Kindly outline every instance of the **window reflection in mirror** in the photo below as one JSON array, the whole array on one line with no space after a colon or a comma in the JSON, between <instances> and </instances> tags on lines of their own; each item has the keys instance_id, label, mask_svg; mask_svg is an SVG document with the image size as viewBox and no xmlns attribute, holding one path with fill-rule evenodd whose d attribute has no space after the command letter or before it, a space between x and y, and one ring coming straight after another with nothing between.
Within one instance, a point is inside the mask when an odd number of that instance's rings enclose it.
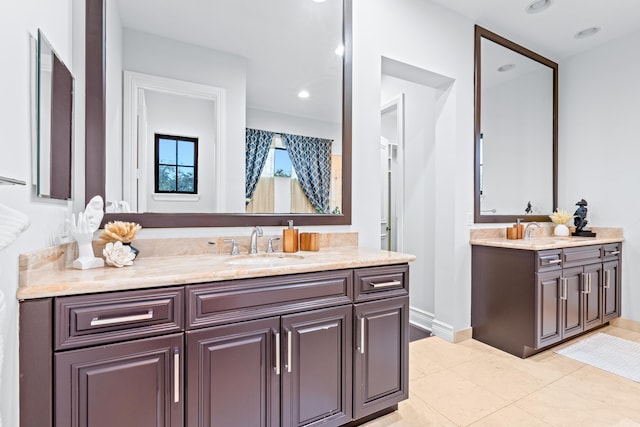
<instances>
[{"instance_id":1,"label":"window reflection in mirror","mask_svg":"<svg viewBox=\"0 0 640 427\"><path fill-rule=\"evenodd\" d=\"M548 215L555 209L557 194L557 83L557 64L486 30L476 27L476 104L476 222L506 222L521 218L528 220L548 221Z\"/></svg>"}]
</instances>

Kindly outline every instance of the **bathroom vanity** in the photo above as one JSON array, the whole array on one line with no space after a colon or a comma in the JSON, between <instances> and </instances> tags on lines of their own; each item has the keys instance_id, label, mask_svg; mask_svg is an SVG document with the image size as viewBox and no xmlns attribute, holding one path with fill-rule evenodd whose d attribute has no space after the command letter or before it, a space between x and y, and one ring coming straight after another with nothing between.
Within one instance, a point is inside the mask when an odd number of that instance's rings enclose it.
<instances>
[{"instance_id":1,"label":"bathroom vanity","mask_svg":"<svg viewBox=\"0 0 640 427\"><path fill-rule=\"evenodd\" d=\"M535 237L529 240L507 240L503 238L472 238L472 318L473 338L520 357L527 357L560 342L603 325L620 315L621 293L621 265L622 233L601 233L602 237L591 238L569 237Z\"/></svg>"},{"instance_id":2,"label":"bathroom vanity","mask_svg":"<svg viewBox=\"0 0 640 427\"><path fill-rule=\"evenodd\" d=\"M395 409L398 402L408 397L408 263L413 256L380 251L366 251L356 247L270 256L191 255L179 257L141 258L131 267L81 271L65 269L37 280L27 278L18 292L20 303L21 426L112 426L116 425L201 426L255 426L352 425Z\"/></svg>"}]
</instances>

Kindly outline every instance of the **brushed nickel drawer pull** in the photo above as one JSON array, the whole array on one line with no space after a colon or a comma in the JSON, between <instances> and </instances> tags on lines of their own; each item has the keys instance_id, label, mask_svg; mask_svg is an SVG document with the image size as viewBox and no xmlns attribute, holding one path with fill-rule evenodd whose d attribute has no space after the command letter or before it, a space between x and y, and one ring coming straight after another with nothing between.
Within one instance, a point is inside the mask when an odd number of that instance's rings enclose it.
<instances>
[{"instance_id":1,"label":"brushed nickel drawer pull","mask_svg":"<svg viewBox=\"0 0 640 427\"><path fill-rule=\"evenodd\" d=\"M360 353L363 354L365 353L364 344L365 346L365 318L361 316L360 321Z\"/></svg>"},{"instance_id":2,"label":"brushed nickel drawer pull","mask_svg":"<svg viewBox=\"0 0 640 427\"><path fill-rule=\"evenodd\" d=\"M174 403L178 403L180 400L180 356L179 351L176 347L174 354Z\"/></svg>"},{"instance_id":3,"label":"brushed nickel drawer pull","mask_svg":"<svg viewBox=\"0 0 640 427\"><path fill-rule=\"evenodd\" d=\"M612 251L605 255L611 256L612 255L619 255L620 253L620 251L618 250L614 251Z\"/></svg>"},{"instance_id":4,"label":"brushed nickel drawer pull","mask_svg":"<svg viewBox=\"0 0 640 427\"><path fill-rule=\"evenodd\" d=\"M371 283L371 286L374 288L381 288L395 286L400 285L403 283L402 282L398 280L394 280L394 281L379 283Z\"/></svg>"},{"instance_id":5,"label":"brushed nickel drawer pull","mask_svg":"<svg viewBox=\"0 0 640 427\"><path fill-rule=\"evenodd\" d=\"M280 360L281 356L280 351L281 353L280 346L280 333L276 332L275 333L275 345L276 349L275 366L275 373L276 375L280 375Z\"/></svg>"},{"instance_id":6,"label":"brushed nickel drawer pull","mask_svg":"<svg viewBox=\"0 0 640 427\"><path fill-rule=\"evenodd\" d=\"M610 287L611 275L610 277L611 270L605 270L605 282L603 287L606 289L610 289Z\"/></svg>"},{"instance_id":7,"label":"brushed nickel drawer pull","mask_svg":"<svg viewBox=\"0 0 640 427\"><path fill-rule=\"evenodd\" d=\"M582 273L582 293L585 294L589 293L588 284L589 273Z\"/></svg>"},{"instance_id":8,"label":"brushed nickel drawer pull","mask_svg":"<svg viewBox=\"0 0 640 427\"><path fill-rule=\"evenodd\" d=\"M288 346L287 351L287 372L290 373L292 368L291 366L292 364L292 333L289 329L287 332L287 342Z\"/></svg>"},{"instance_id":9,"label":"brushed nickel drawer pull","mask_svg":"<svg viewBox=\"0 0 640 427\"><path fill-rule=\"evenodd\" d=\"M562 260L560 259L555 259L551 260L549 260L548 259L547 264L557 264L561 263Z\"/></svg>"},{"instance_id":10,"label":"brushed nickel drawer pull","mask_svg":"<svg viewBox=\"0 0 640 427\"><path fill-rule=\"evenodd\" d=\"M153 319L154 314L152 309L149 309L146 313L119 317L101 319L98 317L93 318L90 323L90 326L102 326L136 321Z\"/></svg>"},{"instance_id":11,"label":"brushed nickel drawer pull","mask_svg":"<svg viewBox=\"0 0 640 427\"><path fill-rule=\"evenodd\" d=\"M560 298L562 300L567 300L568 286L568 278L561 277L560 279L562 284L562 292Z\"/></svg>"}]
</instances>

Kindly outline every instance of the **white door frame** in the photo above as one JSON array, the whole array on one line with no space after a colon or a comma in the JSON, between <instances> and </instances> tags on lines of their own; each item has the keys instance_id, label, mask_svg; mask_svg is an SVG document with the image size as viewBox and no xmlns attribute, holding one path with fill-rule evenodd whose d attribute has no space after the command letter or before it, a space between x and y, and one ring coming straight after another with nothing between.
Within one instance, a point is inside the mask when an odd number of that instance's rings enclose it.
<instances>
[{"instance_id":1,"label":"white door frame","mask_svg":"<svg viewBox=\"0 0 640 427\"><path fill-rule=\"evenodd\" d=\"M397 217L395 234L392 229L391 237L396 236L396 250L402 253L404 246L404 219L405 197L405 174L404 170L405 160L404 106L404 93L401 93L389 101L382 104L380 111L381 115L395 109L397 117L396 123L397 151L398 166L396 175L397 179L397 185L390 191L396 195L395 205ZM392 222L391 217L387 221Z\"/></svg>"},{"instance_id":2,"label":"white door frame","mask_svg":"<svg viewBox=\"0 0 640 427\"><path fill-rule=\"evenodd\" d=\"M129 203L133 212L139 212L138 200L142 199L138 194L138 179L142 180L140 184L145 184L144 179L146 175L145 162L138 159L140 150L138 142L138 112L140 100L138 95L139 91L149 90L164 93L214 101L216 107L213 119L216 124L216 138L214 150L214 185L217 190L215 198L216 207L221 205L224 195L220 185L222 181L220 160L224 154L222 147L225 135L225 89L211 86L125 70L123 78L123 199Z\"/></svg>"}]
</instances>

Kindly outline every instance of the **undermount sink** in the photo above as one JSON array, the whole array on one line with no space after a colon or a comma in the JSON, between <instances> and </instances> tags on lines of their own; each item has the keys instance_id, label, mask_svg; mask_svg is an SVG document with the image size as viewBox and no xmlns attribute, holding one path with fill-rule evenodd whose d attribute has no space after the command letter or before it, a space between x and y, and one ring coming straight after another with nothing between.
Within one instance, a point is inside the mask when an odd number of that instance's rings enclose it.
<instances>
[{"instance_id":1,"label":"undermount sink","mask_svg":"<svg viewBox=\"0 0 640 427\"><path fill-rule=\"evenodd\" d=\"M286 265L304 259L304 256L300 255L284 253L263 253L261 254L237 256L225 262L228 264L235 265L258 266L263 266Z\"/></svg>"}]
</instances>

